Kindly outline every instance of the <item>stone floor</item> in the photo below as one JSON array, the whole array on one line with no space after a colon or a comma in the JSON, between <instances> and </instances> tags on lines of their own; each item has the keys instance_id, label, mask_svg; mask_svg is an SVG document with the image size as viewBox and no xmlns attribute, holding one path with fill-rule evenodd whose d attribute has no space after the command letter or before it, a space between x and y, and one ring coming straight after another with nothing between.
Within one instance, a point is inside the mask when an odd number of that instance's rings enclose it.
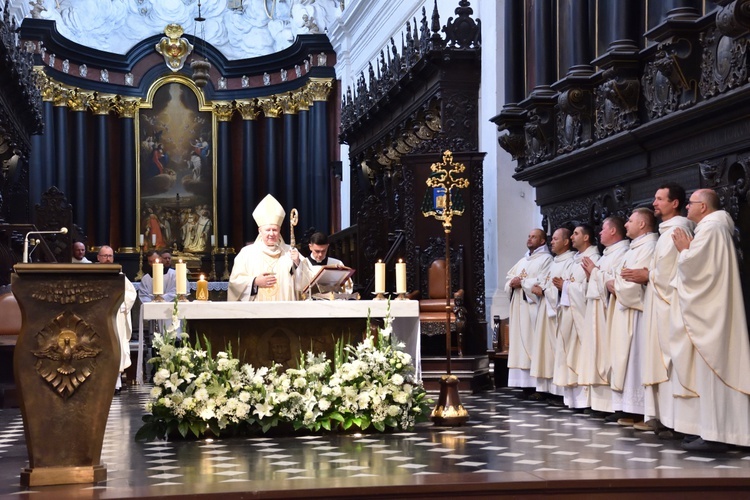
<instances>
[{"instance_id":1,"label":"stone floor","mask_svg":"<svg viewBox=\"0 0 750 500\"><path fill-rule=\"evenodd\" d=\"M19 485L19 473L27 463L22 418L18 409L0 409L0 496L40 498L84 497L97 498L124 498L194 494L200 492L208 495L270 488L296 490L303 486L328 485L408 484L428 475L450 475L471 483L469 475L484 474L501 481L517 476L518 471L537 477L546 472L563 471L565 477L596 471L597 478L622 477L622 470L630 475L670 470L682 477L719 475L722 468L733 477L750 477L750 449L733 448L727 453L712 455L684 452L677 441L661 441L651 432L642 432L565 409L519 399L517 391L505 390L462 396L462 401L472 417L464 427L443 428L424 423L411 432L379 434L333 434L312 436L231 438L184 441L135 442L133 438L140 425L150 386L130 386L113 400L101 458L107 468L107 480L101 484L47 487L26 492Z\"/></svg>"}]
</instances>

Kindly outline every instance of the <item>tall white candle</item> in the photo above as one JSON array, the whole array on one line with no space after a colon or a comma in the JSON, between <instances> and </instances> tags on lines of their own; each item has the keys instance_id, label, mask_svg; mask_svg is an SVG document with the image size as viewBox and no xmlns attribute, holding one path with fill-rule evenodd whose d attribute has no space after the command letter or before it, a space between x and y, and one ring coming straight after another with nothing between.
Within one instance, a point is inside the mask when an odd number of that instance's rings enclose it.
<instances>
[{"instance_id":1,"label":"tall white candle","mask_svg":"<svg viewBox=\"0 0 750 500\"><path fill-rule=\"evenodd\" d=\"M228 245L228 238L226 234L224 235L223 236L223 246L226 248Z\"/></svg>"},{"instance_id":2,"label":"tall white candle","mask_svg":"<svg viewBox=\"0 0 750 500\"><path fill-rule=\"evenodd\" d=\"M396 265L396 294L406 294L406 263L403 262L401 258Z\"/></svg>"},{"instance_id":3,"label":"tall white candle","mask_svg":"<svg viewBox=\"0 0 750 500\"><path fill-rule=\"evenodd\" d=\"M187 294L187 270L186 263L183 263L181 258L175 266L176 276L176 294L181 295Z\"/></svg>"},{"instance_id":4,"label":"tall white candle","mask_svg":"<svg viewBox=\"0 0 750 500\"><path fill-rule=\"evenodd\" d=\"M385 293L385 263L383 263L381 259L375 265L375 293Z\"/></svg>"},{"instance_id":5,"label":"tall white candle","mask_svg":"<svg viewBox=\"0 0 750 500\"><path fill-rule=\"evenodd\" d=\"M210 238L211 246L211 247L215 247L215 236L212 234Z\"/></svg>"},{"instance_id":6,"label":"tall white candle","mask_svg":"<svg viewBox=\"0 0 750 500\"><path fill-rule=\"evenodd\" d=\"M152 281L153 285L153 289L152 293L155 295L162 295L164 290L163 283L164 277L163 264L157 260L152 266L153 279Z\"/></svg>"},{"instance_id":7,"label":"tall white candle","mask_svg":"<svg viewBox=\"0 0 750 500\"><path fill-rule=\"evenodd\" d=\"M156 244L157 238L156 234L152 233L151 238L151 242L153 247L154 246L155 248Z\"/></svg>"},{"instance_id":8,"label":"tall white candle","mask_svg":"<svg viewBox=\"0 0 750 500\"><path fill-rule=\"evenodd\" d=\"M144 244L144 234L140 234L140 246L143 246Z\"/></svg>"}]
</instances>

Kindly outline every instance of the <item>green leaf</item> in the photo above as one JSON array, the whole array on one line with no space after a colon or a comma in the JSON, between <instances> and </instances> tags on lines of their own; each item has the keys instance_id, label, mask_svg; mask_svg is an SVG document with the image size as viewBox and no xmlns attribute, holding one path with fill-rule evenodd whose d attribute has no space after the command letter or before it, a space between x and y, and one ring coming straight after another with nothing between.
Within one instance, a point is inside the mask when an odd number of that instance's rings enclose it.
<instances>
[{"instance_id":1,"label":"green leaf","mask_svg":"<svg viewBox=\"0 0 750 500\"><path fill-rule=\"evenodd\" d=\"M380 432L382 432L385 430L385 426L383 422L373 422L372 425L374 428Z\"/></svg>"},{"instance_id":2,"label":"green leaf","mask_svg":"<svg viewBox=\"0 0 750 500\"><path fill-rule=\"evenodd\" d=\"M329 419L334 420L341 422L344 422L345 420L344 416L340 413L335 411L331 412L328 416Z\"/></svg>"},{"instance_id":3,"label":"green leaf","mask_svg":"<svg viewBox=\"0 0 750 500\"><path fill-rule=\"evenodd\" d=\"M331 421L329 420L324 420L321 422L319 422L319 425L323 427L325 429L329 431L331 430Z\"/></svg>"},{"instance_id":4,"label":"green leaf","mask_svg":"<svg viewBox=\"0 0 750 500\"><path fill-rule=\"evenodd\" d=\"M186 421L180 421L178 425L178 430L184 439L185 436L186 437L189 430L189 423Z\"/></svg>"}]
</instances>

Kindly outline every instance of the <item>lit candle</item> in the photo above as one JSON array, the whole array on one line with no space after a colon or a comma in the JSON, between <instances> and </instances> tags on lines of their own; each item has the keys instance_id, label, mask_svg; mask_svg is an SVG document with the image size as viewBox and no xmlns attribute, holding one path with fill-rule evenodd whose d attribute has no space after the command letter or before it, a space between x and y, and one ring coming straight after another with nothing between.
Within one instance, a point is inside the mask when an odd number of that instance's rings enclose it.
<instances>
[{"instance_id":1,"label":"lit candle","mask_svg":"<svg viewBox=\"0 0 750 500\"><path fill-rule=\"evenodd\" d=\"M228 245L228 238L226 234L224 235L223 236L223 242L225 249Z\"/></svg>"},{"instance_id":2,"label":"lit candle","mask_svg":"<svg viewBox=\"0 0 750 500\"><path fill-rule=\"evenodd\" d=\"M375 293L385 293L385 263L383 263L381 259L375 265Z\"/></svg>"},{"instance_id":3,"label":"lit candle","mask_svg":"<svg viewBox=\"0 0 750 500\"><path fill-rule=\"evenodd\" d=\"M183 295L187 294L187 270L186 263L183 263L181 258L175 266L176 276L176 293L179 295Z\"/></svg>"},{"instance_id":4,"label":"lit candle","mask_svg":"<svg viewBox=\"0 0 750 500\"><path fill-rule=\"evenodd\" d=\"M152 246L156 247L156 243L157 239L156 234L152 234L151 236L151 240Z\"/></svg>"},{"instance_id":5,"label":"lit candle","mask_svg":"<svg viewBox=\"0 0 750 500\"><path fill-rule=\"evenodd\" d=\"M196 292L196 300L203 301L208 300L208 282L204 279L204 275L200 275L200 278L197 283Z\"/></svg>"},{"instance_id":6,"label":"lit candle","mask_svg":"<svg viewBox=\"0 0 750 500\"><path fill-rule=\"evenodd\" d=\"M164 287L163 286L164 277L163 264L157 259L155 263L152 266L153 279L152 281L153 285L153 289L152 291L153 295L162 295Z\"/></svg>"},{"instance_id":7,"label":"lit candle","mask_svg":"<svg viewBox=\"0 0 750 500\"><path fill-rule=\"evenodd\" d=\"M142 247L144 244L144 235L142 234L140 234L140 246Z\"/></svg>"},{"instance_id":8,"label":"lit candle","mask_svg":"<svg viewBox=\"0 0 750 500\"><path fill-rule=\"evenodd\" d=\"M396 294L406 294L406 263L403 262L401 258L396 265Z\"/></svg>"},{"instance_id":9,"label":"lit candle","mask_svg":"<svg viewBox=\"0 0 750 500\"><path fill-rule=\"evenodd\" d=\"M215 247L215 237L212 233L210 240L211 244L211 247Z\"/></svg>"}]
</instances>

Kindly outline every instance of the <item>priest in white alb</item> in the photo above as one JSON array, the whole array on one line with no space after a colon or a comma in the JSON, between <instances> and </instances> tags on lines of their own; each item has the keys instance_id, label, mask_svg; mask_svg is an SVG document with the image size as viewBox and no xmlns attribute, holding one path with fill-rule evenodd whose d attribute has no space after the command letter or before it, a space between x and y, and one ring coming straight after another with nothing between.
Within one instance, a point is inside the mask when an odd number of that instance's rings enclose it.
<instances>
[{"instance_id":1,"label":"priest in white alb","mask_svg":"<svg viewBox=\"0 0 750 500\"><path fill-rule=\"evenodd\" d=\"M316 232L311 235L309 243L309 247L310 253L308 257L302 259L299 266L296 271L296 283L297 291L302 292L307 288L323 266L343 267L343 262L327 255L329 244L328 238L324 233ZM321 292L333 291L338 292L341 290L318 285Z\"/></svg>"},{"instance_id":2,"label":"priest in white alb","mask_svg":"<svg viewBox=\"0 0 750 500\"><path fill-rule=\"evenodd\" d=\"M653 197L654 216L661 219L659 226L660 236L655 247L653 258L647 267L642 269L630 268L623 270L621 275L624 279L646 286L643 317L639 325L642 344L642 382L644 386L644 419L661 439L673 439L681 436L673 430L676 426L691 434L699 434L698 423L694 416L699 413L697 394L682 386L672 362L672 351L684 350L670 345L670 318L672 306L676 308L676 316L679 316L679 305L676 292L672 282L677 272L677 259L679 254L672 239L672 232L679 227L691 237L696 224L681 215L686 202L685 189L677 183L669 182L660 186ZM690 344L687 336L681 335L681 342ZM680 420L679 425L675 423L676 418Z\"/></svg>"},{"instance_id":3,"label":"priest in white alb","mask_svg":"<svg viewBox=\"0 0 750 500\"><path fill-rule=\"evenodd\" d=\"M578 375L575 370L580 346L580 336L584 323L586 306L587 276L583 266L584 258L596 263L601 256L594 239L594 230L589 224L581 224L575 228L571 237L571 245L577 251L573 257L573 263L562 273L562 290L560 298L560 316L558 322L556 352L553 383L563 389L564 403L571 408L585 408L590 406L589 386L578 386Z\"/></svg>"},{"instance_id":4,"label":"priest in white alb","mask_svg":"<svg viewBox=\"0 0 750 500\"><path fill-rule=\"evenodd\" d=\"M610 387L612 391L612 410L633 415L617 421L622 425L637 425L642 430L646 429L643 419L645 411L645 392L642 382L641 363L643 355L640 324L642 320L643 306L646 286L624 279L622 273L630 269L642 269L650 264L658 238L655 232L656 219L652 210L643 207L634 209L625 225L627 237L631 239L629 250L625 254L621 268L607 284L608 289L612 294L608 310L607 325L609 338L611 371L610 378Z\"/></svg>"},{"instance_id":5,"label":"priest in white alb","mask_svg":"<svg viewBox=\"0 0 750 500\"><path fill-rule=\"evenodd\" d=\"M579 385L590 385L591 408L598 411L612 412L612 399L609 381L610 358L606 316L610 298L610 293L606 286L607 281L613 278L615 272L620 272L623 258L629 247L629 241L625 236L624 222L620 217L612 216L603 221L600 233L600 243L606 247L602 256L597 263L584 259L582 263L589 277L589 282L586 294L587 301L585 322L581 338L581 348L578 359L577 369Z\"/></svg>"},{"instance_id":6,"label":"priest in white alb","mask_svg":"<svg viewBox=\"0 0 750 500\"><path fill-rule=\"evenodd\" d=\"M700 412L696 416L700 429L700 437L686 437L682 444L685 450L713 452L725 451L726 443L750 447L750 346L737 257L733 239L735 226L730 214L720 209L718 195L711 189L699 189L691 195L688 205L688 218L696 223L695 235L692 240L681 230L674 230L673 240L679 252L677 274L675 280L679 302L679 310L685 333L692 347L688 357L673 360L679 372L680 381L699 395Z\"/></svg>"},{"instance_id":7,"label":"priest in white alb","mask_svg":"<svg viewBox=\"0 0 750 500\"><path fill-rule=\"evenodd\" d=\"M299 252L284 243L279 231L286 214L279 202L269 193L257 206L252 215L258 226L259 233L254 243L243 248L236 257L229 282L228 301L293 301L296 297L294 278L296 268L300 262Z\"/></svg>"},{"instance_id":8,"label":"priest in white alb","mask_svg":"<svg viewBox=\"0 0 750 500\"><path fill-rule=\"evenodd\" d=\"M508 385L512 387L519 387L527 389L530 396L535 390L536 382L530 375L531 357L533 350L534 332L540 298L532 293L532 288L540 283L552 261L552 257L546 246L546 235L542 229L532 229L527 239L527 253L508 271L505 292L510 296L509 323L509 354L508 358L509 378Z\"/></svg>"},{"instance_id":9,"label":"priest in white alb","mask_svg":"<svg viewBox=\"0 0 750 500\"><path fill-rule=\"evenodd\" d=\"M535 341L531 358L530 374L536 381L536 391L560 396L564 395L562 389L552 383L555 364L555 347L556 341L559 312L559 300L563 284L562 277L573 263L573 257L576 253L571 250L570 230L566 228L558 228L553 234L550 243L551 250L555 257L541 283L532 287L532 293L540 298L540 304L536 321Z\"/></svg>"}]
</instances>

